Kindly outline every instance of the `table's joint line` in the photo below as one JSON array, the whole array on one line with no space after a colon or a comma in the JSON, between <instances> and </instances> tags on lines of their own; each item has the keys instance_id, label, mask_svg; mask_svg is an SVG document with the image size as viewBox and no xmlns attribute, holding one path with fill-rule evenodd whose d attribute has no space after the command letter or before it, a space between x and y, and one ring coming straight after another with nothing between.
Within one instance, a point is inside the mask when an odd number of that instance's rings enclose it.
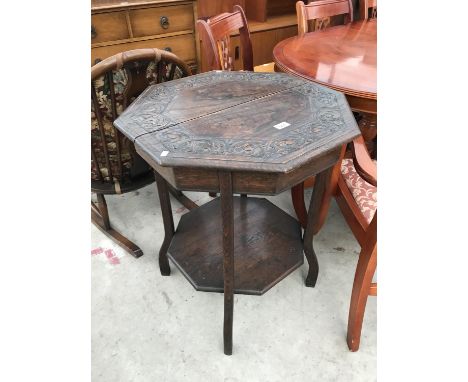
<instances>
[{"instance_id":1,"label":"table's joint line","mask_svg":"<svg viewBox=\"0 0 468 382\"><path fill-rule=\"evenodd\" d=\"M235 108L239 106L269 97L284 92L289 91L298 87L304 86L304 84L300 84L283 89L278 91L272 92L251 100L244 101L221 110L219 110L195 117L182 121L173 124L154 131L142 133L133 138L133 143L135 144L137 139L142 136L155 133L172 128L178 125L190 122L199 119L212 115L223 112L227 110Z\"/></svg>"}]
</instances>

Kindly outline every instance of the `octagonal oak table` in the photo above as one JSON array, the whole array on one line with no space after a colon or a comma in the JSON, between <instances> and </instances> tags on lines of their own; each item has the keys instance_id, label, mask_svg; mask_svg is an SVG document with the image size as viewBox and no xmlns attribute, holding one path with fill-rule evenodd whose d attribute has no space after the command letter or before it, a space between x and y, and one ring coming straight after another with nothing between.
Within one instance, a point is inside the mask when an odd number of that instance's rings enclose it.
<instances>
[{"instance_id":1,"label":"octagonal oak table","mask_svg":"<svg viewBox=\"0 0 468 382\"><path fill-rule=\"evenodd\" d=\"M170 275L169 259L198 291L224 292L224 354L232 354L233 298L234 293L261 295L303 264L303 251L310 265L305 285L314 287L318 274L318 262L313 249L314 213L318 208L333 167L339 157L341 147L360 133L344 95L316 84L286 74L214 71L148 87L121 115L115 122L115 126L135 143L136 150L154 169L165 229L165 237L159 253L159 264L162 275ZM273 195L286 190L314 174L318 174L309 210L309 221L303 237L299 222L264 198L246 197L245 194ZM168 189L169 185L178 190L215 192L220 193L219 197L183 215L175 231Z\"/></svg>"}]
</instances>

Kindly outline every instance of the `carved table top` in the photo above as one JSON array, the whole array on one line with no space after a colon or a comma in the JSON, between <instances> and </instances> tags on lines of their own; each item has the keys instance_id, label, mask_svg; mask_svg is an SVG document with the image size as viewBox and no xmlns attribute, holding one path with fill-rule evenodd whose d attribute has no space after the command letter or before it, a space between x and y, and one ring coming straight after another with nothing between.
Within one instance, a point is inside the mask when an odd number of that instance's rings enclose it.
<instances>
[{"instance_id":1,"label":"carved table top","mask_svg":"<svg viewBox=\"0 0 468 382\"><path fill-rule=\"evenodd\" d=\"M360 133L344 95L315 83L282 73L266 73L213 71L148 87L120 116L114 123L117 128L135 143L136 150L154 167L176 167L239 171L286 173L320 157L348 142Z\"/></svg>"}]
</instances>

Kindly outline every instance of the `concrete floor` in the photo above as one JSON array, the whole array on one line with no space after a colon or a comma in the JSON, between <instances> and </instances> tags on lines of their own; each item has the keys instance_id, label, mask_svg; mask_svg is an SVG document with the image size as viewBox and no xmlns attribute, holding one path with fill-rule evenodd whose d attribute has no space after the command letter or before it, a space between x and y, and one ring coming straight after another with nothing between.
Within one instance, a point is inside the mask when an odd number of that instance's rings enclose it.
<instances>
[{"instance_id":1,"label":"concrete floor","mask_svg":"<svg viewBox=\"0 0 468 382\"><path fill-rule=\"evenodd\" d=\"M334 201L325 226L314 241L320 267L316 288L305 288L304 281L308 267L307 263L262 296L235 295L234 311L233 356L224 356L222 342L223 294L196 292L180 272L171 264L172 273L170 277L161 277L156 257L163 239L163 228L156 187L152 184L136 192L107 198L113 225L140 246L145 254L140 259L133 259L92 225L92 249L101 247L105 252L92 255L92 381L99 382L223 381L227 382L280 381L376 381L376 298L369 297L364 322L360 350L355 353L349 352L345 341L350 296L359 247ZM294 216L288 192L268 199ZM198 205L212 199L205 193L187 193ZM173 198L172 205L176 223L186 210Z\"/></svg>"}]
</instances>

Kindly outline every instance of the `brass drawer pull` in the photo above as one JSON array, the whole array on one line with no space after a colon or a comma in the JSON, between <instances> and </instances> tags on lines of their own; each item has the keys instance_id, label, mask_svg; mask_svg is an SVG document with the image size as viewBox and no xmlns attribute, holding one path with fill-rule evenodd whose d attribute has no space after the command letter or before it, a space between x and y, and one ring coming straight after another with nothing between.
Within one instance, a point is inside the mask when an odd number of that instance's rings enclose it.
<instances>
[{"instance_id":1,"label":"brass drawer pull","mask_svg":"<svg viewBox=\"0 0 468 382\"><path fill-rule=\"evenodd\" d=\"M160 24L163 29L168 29L169 27L169 21L168 17L164 16L161 16L160 20Z\"/></svg>"},{"instance_id":2,"label":"brass drawer pull","mask_svg":"<svg viewBox=\"0 0 468 382\"><path fill-rule=\"evenodd\" d=\"M95 28L92 24L91 29L91 38L94 39L97 35L97 33Z\"/></svg>"}]
</instances>

